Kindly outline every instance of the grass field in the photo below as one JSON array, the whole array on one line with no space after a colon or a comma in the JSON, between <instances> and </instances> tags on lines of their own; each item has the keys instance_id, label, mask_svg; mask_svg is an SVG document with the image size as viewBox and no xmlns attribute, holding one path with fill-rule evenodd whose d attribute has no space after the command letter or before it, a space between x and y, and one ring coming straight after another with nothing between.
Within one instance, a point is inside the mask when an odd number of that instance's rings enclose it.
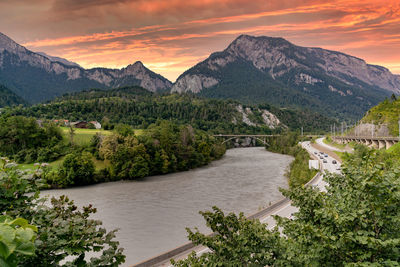
<instances>
[{"instance_id":1,"label":"grass field","mask_svg":"<svg viewBox=\"0 0 400 267\"><path fill-rule=\"evenodd\" d=\"M74 140L75 144L80 145L88 145L91 139L96 133L100 133L103 135L111 135L112 131L105 130L99 129L88 129L74 128ZM70 128L68 127L60 127L62 131L63 135L66 140L70 140L70 134L69 136Z\"/></svg>"},{"instance_id":2,"label":"grass field","mask_svg":"<svg viewBox=\"0 0 400 267\"><path fill-rule=\"evenodd\" d=\"M88 145L92 137L93 136L97 133L99 133L106 136L106 135L110 135L114 132L110 130L94 129L88 129L74 128L75 132L74 139L75 144L80 145ZM70 134L69 136L70 128L68 127L60 127L62 131L63 135L66 140L70 140ZM135 136L136 135L141 135L143 134L145 130L143 129L134 129Z\"/></svg>"}]
</instances>

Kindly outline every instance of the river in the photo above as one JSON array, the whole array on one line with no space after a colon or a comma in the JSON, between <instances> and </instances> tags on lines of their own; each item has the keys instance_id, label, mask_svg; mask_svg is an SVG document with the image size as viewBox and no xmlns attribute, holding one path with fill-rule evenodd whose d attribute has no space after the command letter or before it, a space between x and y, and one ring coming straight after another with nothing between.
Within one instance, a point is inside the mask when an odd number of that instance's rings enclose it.
<instances>
[{"instance_id":1,"label":"river","mask_svg":"<svg viewBox=\"0 0 400 267\"><path fill-rule=\"evenodd\" d=\"M79 206L93 204L99 211L92 217L102 220L108 230L119 228L117 239L125 250L126 260L125 266L134 264L167 251L188 242L185 227L197 227L204 232L207 231L203 218L197 212L201 210L208 210L214 205L222 208L224 212L237 212L242 211L247 215L252 214L268 204L281 198L281 194L278 190L279 187L287 188L287 181L284 175L285 170L293 158L289 156L272 153L260 147L240 148L227 150L226 154L223 158L204 167L184 172L149 177L136 181L120 181L69 189L43 191L44 195L56 196L67 195Z\"/></svg>"}]
</instances>

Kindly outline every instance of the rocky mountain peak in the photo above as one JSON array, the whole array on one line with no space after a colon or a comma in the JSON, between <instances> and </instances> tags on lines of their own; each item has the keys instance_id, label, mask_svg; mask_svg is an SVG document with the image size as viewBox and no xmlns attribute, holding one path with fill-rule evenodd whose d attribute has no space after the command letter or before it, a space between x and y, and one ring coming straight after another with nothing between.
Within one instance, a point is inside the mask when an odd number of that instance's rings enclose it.
<instances>
[{"instance_id":1,"label":"rocky mountain peak","mask_svg":"<svg viewBox=\"0 0 400 267\"><path fill-rule=\"evenodd\" d=\"M65 59L31 51L18 44L5 35L0 32L0 82L21 96L33 103L49 99L52 97L63 94L70 91L77 91L90 88L113 88L125 86L134 86L138 85L150 91L154 92L160 90L166 91L171 88L172 83L160 75L153 72L144 66L142 62L138 61L122 69L95 68L89 69L85 69L76 64ZM31 81L33 76L35 77L34 82ZM15 72L18 72L18 77L15 76Z\"/></svg>"},{"instance_id":2,"label":"rocky mountain peak","mask_svg":"<svg viewBox=\"0 0 400 267\"><path fill-rule=\"evenodd\" d=\"M12 39L0 32L0 52L6 50L13 53L16 53L20 51L25 51L26 49L21 46L14 41Z\"/></svg>"},{"instance_id":3,"label":"rocky mountain peak","mask_svg":"<svg viewBox=\"0 0 400 267\"><path fill-rule=\"evenodd\" d=\"M136 61L135 63L128 65L125 69L130 72L134 73L146 71L147 69L143 64L141 61Z\"/></svg>"},{"instance_id":4,"label":"rocky mountain peak","mask_svg":"<svg viewBox=\"0 0 400 267\"><path fill-rule=\"evenodd\" d=\"M339 52L327 50L319 48L301 47L293 44L283 38L277 37L240 35L223 51L214 53L207 59L187 71L179 77L172 90L178 92L191 91L197 93L203 89L212 87L224 81L223 77L215 72L222 72L226 70L239 62L248 62L257 69L273 79L286 83L290 80L298 81L303 80L307 73L317 73L324 76L329 76L349 86L360 88L364 88L369 86L397 93L400 94L400 81L399 76L393 74L387 69L383 67L367 64L364 60ZM311 76L306 80L322 82L326 80L318 77ZM298 73L296 77L285 77L290 73ZM203 71L208 68L211 71ZM328 89L329 85L324 86Z\"/></svg>"},{"instance_id":5,"label":"rocky mountain peak","mask_svg":"<svg viewBox=\"0 0 400 267\"><path fill-rule=\"evenodd\" d=\"M131 65L136 66L144 67L143 63L141 61L137 61Z\"/></svg>"}]
</instances>

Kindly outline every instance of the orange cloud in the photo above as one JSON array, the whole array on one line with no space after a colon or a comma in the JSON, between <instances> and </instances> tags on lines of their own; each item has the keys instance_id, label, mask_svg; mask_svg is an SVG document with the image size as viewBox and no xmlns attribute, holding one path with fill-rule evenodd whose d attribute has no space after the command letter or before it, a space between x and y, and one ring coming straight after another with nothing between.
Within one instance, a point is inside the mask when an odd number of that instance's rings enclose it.
<instances>
[{"instance_id":1,"label":"orange cloud","mask_svg":"<svg viewBox=\"0 0 400 267\"><path fill-rule=\"evenodd\" d=\"M60 2L48 9L58 16L55 20L55 26L75 24L71 19L63 21L63 15L86 21L81 24L83 28L91 26L84 31L77 29L76 33L58 37L40 38L36 40L32 38L23 44L29 48L75 61L85 67L103 66L108 67L123 67L139 59L149 67L174 81L181 72L207 57L210 53L224 49L238 34L281 36L298 45L320 47L342 51L361 58L375 64L380 63L399 74L400 56L398 52L400 37L400 3L396 0L379 1L375 0L338 0L329 2L320 0L255 0L250 2L246 0L202 0L194 1L172 0L168 1L160 0L105 0L93 1L67 0L64 4ZM88 14L87 18L82 18L82 14Z\"/></svg>"}]
</instances>

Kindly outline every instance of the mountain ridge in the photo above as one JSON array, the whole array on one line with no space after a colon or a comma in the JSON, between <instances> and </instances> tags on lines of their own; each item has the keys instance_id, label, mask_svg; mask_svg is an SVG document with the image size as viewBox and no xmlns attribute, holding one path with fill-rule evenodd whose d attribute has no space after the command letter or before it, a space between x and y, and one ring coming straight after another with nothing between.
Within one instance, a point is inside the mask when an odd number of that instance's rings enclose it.
<instances>
[{"instance_id":1,"label":"mountain ridge","mask_svg":"<svg viewBox=\"0 0 400 267\"><path fill-rule=\"evenodd\" d=\"M79 66L72 66L65 63L31 51L20 45L4 34L0 33L0 82L5 85L15 93L32 103L48 100L52 98L68 92L78 91L91 88L111 88L129 85L138 85L152 92L169 90L172 84L169 80L154 72L145 67L139 60L121 69L95 68L89 69L85 69Z\"/></svg>"},{"instance_id":2,"label":"mountain ridge","mask_svg":"<svg viewBox=\"0 0 400 267\"><path fill-rule=\"evenodd\" d=\"M364 112L387 96L394 92L400 94L400 80L399 76L391 74L389 70L383 67L367 64L364 60L340 52L322 49L297 46L280 37L274 37L241 35L222 51L212 53L208 58L192 67L179 76L172 88L171 92L190 92L210 97L239 99L238 100L251 103L258 102L278 103L278 106L310 106L314 110L320 112L327 112L332 116L359 118ZM342 113L341 108L345 109Z\"/></svg>"}]
</instances>

